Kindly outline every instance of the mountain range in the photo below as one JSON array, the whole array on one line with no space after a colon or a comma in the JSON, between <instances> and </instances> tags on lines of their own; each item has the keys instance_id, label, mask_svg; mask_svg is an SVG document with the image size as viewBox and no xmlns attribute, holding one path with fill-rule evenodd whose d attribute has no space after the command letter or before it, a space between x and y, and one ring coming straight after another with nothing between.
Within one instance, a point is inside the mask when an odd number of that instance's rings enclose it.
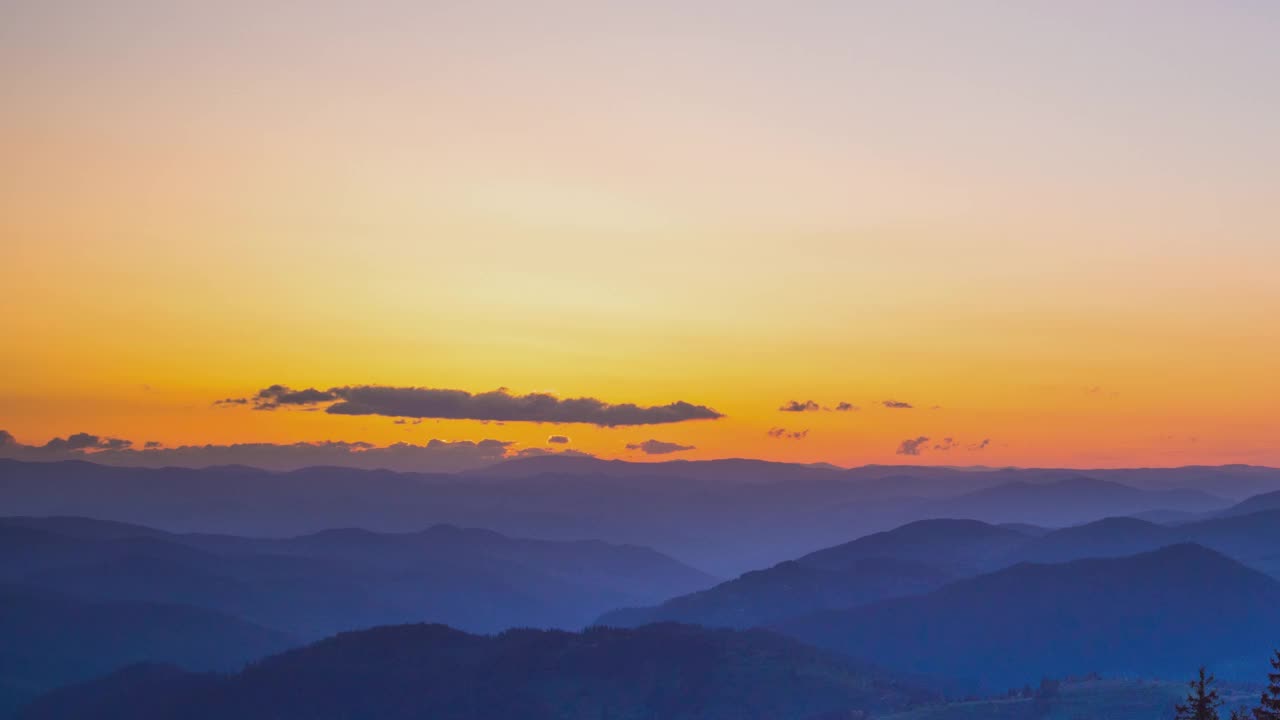
<instances>
[{"instance_id":1,"label":"mountain range","mask_svg":"<svg viewBox=\"0 0 1280 720\"><path fill-rule=\"evenodd\" d=\"M657 606L620 609L600 617L599 623L629 627L662 621L740 628L762 626L818 610L841 609L928 592L954 581L1026 562L1061 563L1079 559L1123 557L1182 543L1198 543L1280 579L1280 511L1267 511L1248 515L1234 515L1175 526L1160 525L1130 517L1107 518L1087 524L1054 530L1017 525L996 525L970 520L926 520L867 536L747 574L708 589L670 599Z\"/></svg>"},{"instance_id":2,"label":"mountain range","mask_svg":"<svg viewBox=\"0 0 1280 720\"><path fill-rule=\"evenodd\" d=\"M514 630L483 638L438 625L410 625L347 633L260 661L233 675L196 675L169 667L133 667L98 681L72 686L46 696L19 715L24 720L144 720L240 718L244 720L345 720L351 718L465 720L492 718L595 720L599 718L690 720L697 718L736 718L747 720L852 718L903 709L937 697L890 673L762 631L735 632L676 625L653 625L638 630L592 629L578 634L554 631Z\"/></svg>"},{"instance_id":3,"label":"mountain range","mask_svg":"<svg viewBox=\"0 0 1280 720\"><path fill-rule=\"evenodd\" d=\"M1263 666L1280 638L1280 582L1215 552L1191 543L1124 558L1080 560L1058 565L1023 564L945 586L932 592L852 609L823 611L777 623L775 628L798 639L859 658L871 658L886 668L943 678L991 691L1020 686L1042 678L1095 673L1111 676L1190 677L1198 666L1209 665L1222 677L1244 677Z\"/></svg>"},{"instance_id":4,"label":"mountain range","mask_svg":"<svg viewBox=\"0 0 1280 720\"><path fill-rule=\"evenodd\" d=\"M1280 490L1280 471L1242 466L1131 471L1020 470L872 466L848 469L741 460L692 462L636 463L558 456L509 461L483 471L455 474L428 474L318 467L289 472L272 472L239 466L145 469L102 466L84 462L39 463L0 459L0 503L10 515L97 517L178 532L284 537L349 526L385 533L409 533L437 523L486 528L512 536L556 540L592 539L651 547L718 576L730 577L916 520L945 517L1048 526L1077 524L1110 516L1162 512L1194 518L1225 510L1255 491Z\"/></svg>"},{"instance_id":5,"label":"mountain range","mask_svg":"<svg viewBox=\"0 0 1280 720\"><path fill-rule=\"evenodd\" d=\"M339 631L379 625L432 620L475 631L491 632L514 626L579 628L603 611L642 597L658 600L714 584L714 578L652 550L593 541L563 542L514 539L493 532L439 525L416 533L386 534L353 529L333 530L291 538L252 538L168 533L145 527L81 518L18 518L0 518L0 581L102 602L159 602L198 606L232 615L306 639L316 639Z\"/></svg>"}]
</instances>

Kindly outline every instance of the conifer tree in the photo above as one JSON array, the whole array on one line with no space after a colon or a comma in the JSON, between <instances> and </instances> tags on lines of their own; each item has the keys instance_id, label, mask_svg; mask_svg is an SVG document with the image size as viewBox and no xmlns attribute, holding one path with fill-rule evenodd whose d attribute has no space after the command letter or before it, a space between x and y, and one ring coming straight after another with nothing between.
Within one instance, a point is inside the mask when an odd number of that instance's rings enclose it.
<instances>
[{"instance_id":1,"label":"conifer tree","mask_svg":"<svg viewBox=\"0 0 1280 720\"><path fill-rule=\"evenodd\" d=\"M1212 686L1216 679L1213 675L1208 674L1205 668L1200 667L1197 679L1188 683L1190 689L1184 704L1176 705L1176 711L1175 720L1219 720L1218 708L1222 703L1218 693Z\"/></svg>"},{"instance_id":2,"label":"conifer tree","mask_svg":"<svg viewBox=\"0 0 1280 720\"><path fill-rule=\"evenodd\" d=\"M1271 662L1273 672L1268 673L1269 681L1268 687L1262 696L1260 706L1252 711L1255 720L1280 720L1280 651L1276 651L1275 655Z\"/></svg>"}]
</instances>

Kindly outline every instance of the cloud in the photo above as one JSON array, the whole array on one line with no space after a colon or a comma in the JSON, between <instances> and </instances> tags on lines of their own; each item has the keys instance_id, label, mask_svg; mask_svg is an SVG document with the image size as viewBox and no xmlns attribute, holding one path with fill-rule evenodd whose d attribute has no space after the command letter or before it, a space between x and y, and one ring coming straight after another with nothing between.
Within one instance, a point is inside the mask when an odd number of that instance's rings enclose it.
<instances>
[{"instance_id":1,"label":"cloud","mask_svg":"<svg viewBox=\"0 0 1280 720\"><path fill-rule=\"evenodd\" d=\"M802 412L817 411L821 410L821 406L816 402L812 400L808 400L803 402L791 400L777 409L782 412Z\"/></svg>"},{"instance_id":2,"label":"cloud","mask_svg":"<svg viewBox=\"0 0 1280 720\"><path fill-rule=\"evenodd\" d=\"M118 438L104 437L82 432L70 435L65 438L56 437L48 441L41 449L51 452L75 451L123 450L133 446L131 441Z\"/></svg>"},{"instance_id":3,"label":"cloud","mask_svg":"<svg viewBox=\"0 0 1280 720\"><path fill-rule=\"evenodd\" d=\"M549 444L568 444L572 441L568 436L562 435L552 435L547 438L546 442Z\"/></svg>"},{"instance_id":4,"label":"cloud","mask_svg":"<svg viewBox=\"0 0 1280 720\"><path fill-rule=\"evenodd\" d=\"M930 439L924 436L902 441L895 454L911 456L917 456L921 454L924 446L926 446Z\"/></svg>"},{"instance_id":5,"label":"cloud","mask_svg":"<svg viewBox=\"0 0 1280 720\"><path fill-rule=\"evenodd\" d=\"M840 412L851 412L860 410L859 407L848 402L842 401L835 406L835 411Z\"/></svg>"},{"instance_id":6,"label":"cloud","mask_svg":"<svg viewBox=\"0 0 1280 720\"><path fill-rule=\"evenodd\" d=\"M326 404L325 413L340 415L377 415L393 417L560 423L583 423L606 427L664 424L695 420L722 418L722 414L709 407L680 401L658 406L641 406L629 403L612 404L590 397L561 399L548 393L512 394L505 389L473 394L462 390L367 385L336 387L325 390L311 389L295 390L283 385L273 385L259 391L253 398L254 409L271 410L289 406L311 408Z\"/></svg>"},{"instance_id":7,"label":"cloud","mask_svg":"<svg viewBox=\"0 0 1280 720\"><path fill-rule=\"evenodd\" d=\"M250 401L246 398L233 398L230 397L214 401L212 405L219 406L247 405Z\"/></svg>"},{"instance_id":8,"label":"cloud","mask_svg":"<svg viewBox=\"0 0 1280 720\"><path fill-rule=\"evenodd\" d=\"M78 433L38 446L21 444L6 432L0 430L0 457L32 461L84 460L117 466L148 467L178 466L195 467L238 464L283 471L318 465L417 472L453 472L481 468L521 455L514 442L494 439L448 441L433 438L424 444L399 443L380 447L368 442L323 441L286 444L256 443L189 445L166 447L155 441L147 442L142 449L134 447L132 441ZM545 453L552 451L534 448Z\"/></svg>"},{"instance_id":9,"label":"cloud","mask_svg":"<svg viewBox=\"0 0 1280 720\"><path fill-rule=\"evenodd\" d=\"M649 455L662 455L696 449L693 445L681 445L677 443L660 441L655 439L651 439L640 443L626 445L626 449L631 450L637 450Z\"/></svg>"},{"instance_id":10,"label":"cloud","mask_svg":"<svg viewBox=\"0 0 1280 720\"><path fill-rule=\"evenodd\" d=\"M914 406L910 403L893 400L885 400L881 402L884 407L892 409L912 409Z\"/></svg>"},{"instance_id":11,"label":"cloud","mask_svg":"<svg viewBox=\"0 0 1280 720\"><path fill-rule=\"evenodd\" d=\"M780 427L774 427L767 431L767 436L777 439L783 439L800 440L806 438L810 430L806 429L801 431L793 431Z\"/></svg>"},{"instance_id":12,"label":"cloud","mask_svg":"<svg viewBox=\"0 0 1280 720\"><path fill-rule=\"evenodd\" d=\"M296 390L277 384L260 390L253 398L255 409L266 410L275 409L283 405L314 405L340 399L334 389L323 391L312 388Z\"/></svg>"},{"instance_id":13,"label":"cloud","mask_svg":"<svg viewBox=\"0 0 1280 720\"><path fill-rule=\"evenodd\" d=\"M977 443L969 445L967 449L971 451L980 451L985 449L989 446L991 442L991 438L987 438Z\"/></svg>"},{"instance_id":14,"label":"cloud","mask_svg":"<svg viewBox=\"0 0 1280 720\"><path fill-rule=\"evenodd\" d=\"M161 448L164 445L158 441L146 441L144 445L145 449L149 450Z\"/></svg>"},{"instance_id":15,"label":"cloud","mask_svg":"<svg viewBox=\"0 0 1280 720\"><path fill-rule=\"evenodd\" d=\"M943 438L939 443L934 445L933 450L948 451L955 447L956 447L956 441L950 437Z\"/></svg>"}]
</instances>

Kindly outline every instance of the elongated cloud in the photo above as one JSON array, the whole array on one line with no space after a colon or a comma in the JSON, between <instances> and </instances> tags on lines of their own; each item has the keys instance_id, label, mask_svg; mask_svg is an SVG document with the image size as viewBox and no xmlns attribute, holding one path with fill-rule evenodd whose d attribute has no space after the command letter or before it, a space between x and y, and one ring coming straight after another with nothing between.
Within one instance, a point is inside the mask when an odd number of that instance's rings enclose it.
<instances>
[{"instance_id":1,"label":"elongated cloud","mask_svg":"<svg viewBox=\"0 0 1280 720\"><path fill-rule=\"evenodd\" d=\"M562 435L553 435L548 437L546 442L549 444L568 444L572 441L568 436Z\"/></svg>"},{"instance_id":2,"label":"elongated cloud","mask_svg":"<svg viewBox=\"0 0 1280 720\"><path fill-rule=\"evenodd\" d=\"M692 420L717 419L724 416L710 407L681 401L659 406L641 406L629 403L612 404L590 397L562 399L547 393L514 395L503 388L494 391L474 394L463 390L365 385L336 387L325 390L311 388L297 390L281 385L274 385L259 391L253 399L254 408L261 410L272 410L283 407L316 407L326 404L325 413L340 415L376 415L393 417L459 419L507 422L583 423L606 427L665 424Z\"/></svg>"},{"instance_id":3,"label":"elongated cloud","mask_svg":"<svg viewBox=\"0 0 1280 720\"><path fill-rule=\"evenodd\" d=\"M423 444L403 443L381 446L366 442L321 441L285 444L263 443L244 443L225 445L186 445L169 448L151 440L140 450L131 441L80 433L54 439L44 445L25 445L0 429L0 457L31 461L84 460L108 465L138 467L244 465L283 471L318 465L371 469L387 469L411 472L453 472L482 468L510 458L524 456L531 450L550 455L552 450L540 448L517 449L514 442L494 439L449 441L432 439ZM565 449L564 453L586 455Z\"/></svg>"},{"instance_id":4,"label":"elongated cloud","mask_svg":"<svg viewBox=\"0 0 1280 720\"><path fill-rule=\"evenodd\" d=\"M911 403L893 400L882 401L882 405L887 408L894 409L911 409L915 407Z\"/></svg>"},{"instance_id":5,"label":"elongated cloud","mask_svg":"<svg viewBox=\"0 0 1280 720\"><path fill-rule=\"evenodd\" d=\"M842 401L835 406L835 411L840 412L853 412L861 409L857 406L848 402Z\"/></svg>"},{"instance_id":6,"label":"elongated cloud","mask_svg":"<svg viewBox=\"0 0 1280 720\"><path fill-rule=\"evenodd\" d=\"M627 450L637 450L649 455L661 455L668 454L696 449L693 445L681 445L677 443L660 441L655 439L651 439L640 443L626 445Z\"/></svg>"},{"instance_id":7,"label":"elongated cloud","mask_svg":"<svg viewBox=\"0 0 1280 720\"><path fill-rule=\"evenodd\" d=\"M902 441L895 454L910 456L916 456L920 455L924 447L926 447L930 438L923 436Z\"/></svg>"}]
</instances>

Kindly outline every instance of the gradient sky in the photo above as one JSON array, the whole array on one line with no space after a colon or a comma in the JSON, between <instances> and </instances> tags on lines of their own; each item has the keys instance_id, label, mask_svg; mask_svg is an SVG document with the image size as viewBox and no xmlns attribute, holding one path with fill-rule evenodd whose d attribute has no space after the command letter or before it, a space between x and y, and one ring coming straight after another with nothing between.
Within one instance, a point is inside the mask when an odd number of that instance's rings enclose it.
<instances>
[{"instance_id":1,"label":"gradient sky","mask_svg":"<svg viewBox=\"0 0 1280 720\"><path fill-rule=\"evenodd\" d=\"M570 436L570 447L607 457L644 458L626 445L654 439L697 447L665 458L754 457L796 461L1105 466L1241 462L1280 465L1280 4L1268 2L519 2L224 3L7 1L0 10L0 289L0 426L30 445L78 431L174 445L189 443L499 439L542 448L550 434ZM390 418L212 405L278 383L301 389L367 384L594 397L613 403L710 405L725 418L633 428L437 420L398 425ZM856 404L858 412L778 412L789 400ZM920 456L897 455L903 439L931 437ZM944 436L985 450L932 450ZM769 437L775 427L809 432L802 440Z\"/></svg>"}]
</instances>

